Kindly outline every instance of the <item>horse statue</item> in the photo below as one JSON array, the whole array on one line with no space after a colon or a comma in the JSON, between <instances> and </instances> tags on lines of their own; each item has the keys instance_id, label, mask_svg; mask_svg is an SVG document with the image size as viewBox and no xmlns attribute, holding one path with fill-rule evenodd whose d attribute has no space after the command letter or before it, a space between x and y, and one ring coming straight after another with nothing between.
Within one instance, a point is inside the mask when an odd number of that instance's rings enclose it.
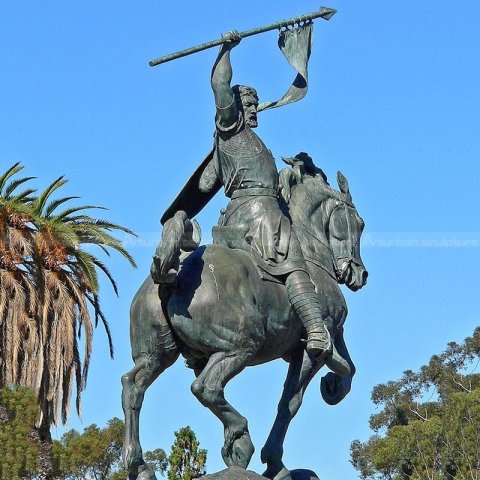
<instances>
[{"instance_id":1,"label":"horse statue","mask_svg":"<svg viewBox=\"0 0 480 480\"><path fill-rule=\"evenodd\" d=\"M193 368L196 378L190 389L199 401L220 419L224 427L224 444L220 452L227 466L247 467L254 451L245 419L224 397L224 389L228 381L247 367L282 358L289 363L288 374L274 423L261 454L261 460L268 466L263 476L275 480L292 480L282 461L283 445L289 424L300 408L304 391L317 372L326 364L331 370L321 379L321 395L328 404L337 404L349 393L355 369L344 340L344 324L347 314L346 302L338 284L344 284L354 292L366 285L367 273L360 257L360 238L364 224L353 203L346 178L340 172L336 175L340 191L332 189L322 171L312 165L294 165L280 172L281 204L290 218L297 235L322 307L323 318L335 345L330 359L312 357L305 350L305 333L301 322L293 315L284 284L263 279L248 250L230 248L221 244L198 246L198 225L187 218L184 212L179 212L164 227L162 243L169 244L174 285L169 288L155 285L149 275L137 293L131 305L131 343L134 368L123 376L122 404L125 416L126 429L123 454L130 480L155 480L155 474L143 460L139 436L139 416L145 392L149 385L182 354L188 367Z\"/></svg>"}]
</instances>

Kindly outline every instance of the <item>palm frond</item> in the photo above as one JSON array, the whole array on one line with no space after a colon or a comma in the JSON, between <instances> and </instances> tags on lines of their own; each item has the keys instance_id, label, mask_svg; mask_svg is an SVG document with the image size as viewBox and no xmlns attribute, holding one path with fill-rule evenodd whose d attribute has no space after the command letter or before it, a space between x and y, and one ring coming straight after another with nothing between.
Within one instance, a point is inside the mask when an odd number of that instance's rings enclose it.
<instances>
[{"instance_id":1,"label":"palm frond","mask_svg":"<svg viewBox=\"0 0 480 480\"><path fill-rule=\"evenodd\" d=\"M79 211L90 209L93 209L108 210L104 207L92 205L83 205L85 206L73 207L65 210L56 216L57 220L69 221L70 215ZM85 216L84 218L86 219L90 219L94 220L93 218L89 216ZM81 197L77 197L75 198L79 198Z\"/></svg>"},{"instance_id":2,"label":"palm frond","mask_svg":"<svg viewBox=\"0 0 480 480\"><path fill-rule=\"evenodd\" d=\"M103 245L103 246L117 251L125 258L126 258L133 267L136 267L136 262L123 245L123 243L102 229L97 223L82 222L75 224L75 229L80 239L80 243L85 244Z\"/></svg>"},{"instance_id":3,"label":"palm frond","mask_svg":"<svg viewBox=\"0 0 480 480\"><path fill-rule=\"evenodd\" d=\"M15 212L16 213L23 214L33 219L36 216L31 207L28 199L21 199L23 198L18 199L15 197L9 200L3 200L2 202L2 197L0 197L0 207L5 208L11 213Z\"/></svg>"},{"instance_id":4,"label":"palm frond","mask_svg":"<svg viewBox=\"0 0 480 480\"><path fill-rule=\"evenodd\" d=\"M20 202L25 203L32 202L35 198L36 197L31 197L29 196L36 192L36 189L33 189L29 188L22 191L11 198L12 202Z\"/></svg>"},{"instance_id":5,"label":"palm frond","mask_svg":"<svg viewBox=\"0 0 480 480\"><path fill-rule=\"evenodd\" d=\"M37 236L45 235L49 237L50 240L62 245L66 248L76 248L80 242L80 239L75 230L69 227L69 225L58 221L54 218L52 219L43 219L43 221L37 221L35 218L34 223L37 228Z\"/></svg>"},{"instance_id":6,"label":"palm frond","mask_svg":"<svg viewBox=\"0 0 480 480\"><path fill-rule=\"evenodd\" d=\"M78 222L88 221L93 220L91 216L80 214L82 215L72 215L74 216L68 215L63 217L61 216L56 216L56 219L69 223L74 224Z\"/></svg>"},{"instance_id":7,"label":"palm frond","mask_svg":"<svg viewBox=\"0 0 480 480\"><path fill-rule=\"evenodd\" d=\"M90 290L93 292L98 293L99 286L98 281L98 276L95 267L95 263L93 259L91 254L80 249L75 251L75 258L79 265L82 273L85 277L88 288Z\"/></svg>"},{"instance_id":8,"label":"palm frond","mask_svg":"<svg viewBox=\"0 0 480 480\"><path fill-rule=\"evenodd\" d=\"M14 175L22 170L24 167L20 165L19 161L12 166L3 174L0 177L0 196L3 196L3 189L7 180Z\"/></svg>"},{"instance_id":9,"label":"palm frond","mask_svg":"<svg viewBox=\"0 0 480 480\"><path fill-rule=\"evenodd\" d=\"M92 347L93 329L90 316L87 308L85 307L84 311L85 315L83 315L83 322L85 333L84 357L82 373L82 391L86 388L87 383L90 360Z\"/></svg>"},{"instance_id":10,"label":"palm frond","mask_svg":"<svg viewBox=\"0 0 480 480\"><path fill-rule=\"evenodd\" d=\"M71 365L68 366L64 375L63 380L63 395L61 409L62 423L65 425L67 422L70 411L70 403L72 392L72 388L75 371L75 363L76 362L72 361Z\"/></svg>"},{"instance_id":11,"label":"palm frond","mask_svg":"<svg viewBox=\"0 0 480 480\"><path fill-rule=\"evenodd\" d=\"M130 235L137 237L137 236L133 231L128 228L121 225L115 224L111 222L105 220L99 219L95 219L94 224L99 227L103 229L112 230L116 230L121 231Z\"/></svg>"},{"instance_id":12,"label":"palm frond","mask_svg":"<svg viewBox=\"0 0 480 480\"><path fill-rule=\"evenodd\" d=\"M51 201L46 207L44 213L45 217L50 218L53 212L61 205L73 199L77 199L81 197L75 196L68 196L62 198Z\"/></svg>"},{"instance_id":13,"label":"palm frond","mask_svg":"<svg viewBox=\"0 0 480 480\"><path fill-rule=\"evenodd\" d=\"M81 365L80 356L77 344L74 351L75 359L75 370L76 392L76 408L78 416L81 417L81 402L82 382L82 378Z\"/></svg>"},{"instance_id":14,"label":"palm frond","mask_svg":"<svg viewBox=\"0 0 480 480\"><path fill-rule=\"evenodd\" d=\"M31 180L37 178L35 177L26 177L14 180L11 182L6 186L2 196L7 199L9 199L14 191L21 185Z\"/></svg>"},{"instance_id":15,"label":"palm frond","mask_svg":"<svg viewBox=\"0 0 480 480\"><path fill-rule=\"evenodd\" d=\"M114 356L114 352L113 341L109 324L104 314L100 307L100 303L99 296L94 294L91 295L87 294L85 296L94 308L95 314L95 326L98 326L98 320L101 320L103 325L106 332L109 345L109 349L110 355L113 360Z\"/></svg>"},{"instance_id":16,"label":"palm frond","mask_svg":"<svg viewBox=\"0 0 480 480\"><path fill-rule=\"evenodd\" d=\"M58 189L64 185L69 181L64 178L64 176L61 176L55 180L44 190L40 194L35 200L32 204L32 207L37 214L43 214L44 212L45 205L51 195Z\"/></svg>"},{"instance_id":17,"label":"palm frond","mask_svg":"<svg viewBox=\"0 0 480 480\"><path fill-rule=\"evenodd\" d=\"M102 244L98 244L95 246L98 246L109 258L111 255L111 254L109 250L108 251L107 247Z\"/></svg>"},{"instance_id":18,"label":"palm frond","mask_svg":"<svg viewBox=\"0 0 480 480\"><path fill-rule=\"evenodd\" d=\"M117 285L114 279L106 265L98 259L92 255L91 256L94 264L101 270L102 270L110 282L115 293L118 297L118 290Z\"/></svg>"}]
</instances>

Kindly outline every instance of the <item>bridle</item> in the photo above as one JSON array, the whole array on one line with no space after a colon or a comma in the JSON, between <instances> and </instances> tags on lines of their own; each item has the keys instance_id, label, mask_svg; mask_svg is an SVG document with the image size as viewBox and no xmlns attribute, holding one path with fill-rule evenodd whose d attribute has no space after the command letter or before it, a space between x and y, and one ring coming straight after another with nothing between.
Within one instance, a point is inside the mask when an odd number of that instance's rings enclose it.
<instances>
[{"instance_id":1,"label":"bridle","mask_svg":"<svg viewBox=\"0 0 480 480\"><path fill-rule=\"evenodd\" d=\"M347 206L356 209L353 203L342 198L336 198L330 199L336 203L327 217L325 232L328 240L330 236L329 227L333 215L338 209L343 207L347 224L347 245L346 254L336 256L332 248L332 256L334 259L333 265L335 272L338 281L345 282L345 276L349 267L353 264L360 266L359 262L355 256L355 244L352 240L352 229L350 217ZM340 270L337 266L338 261L342 261Z\"/></svg>"},{"instance_id":2,"label":"bridle","mask_svg":"<svg viewBox=\"0 0 480 480\"><path fill-rule=\"evenodd\" d=\"M326 209L325 233L327 240L327 244L304 225L295 227L300 228L314 240L318 244L322 245L329 254L332 267L330 268L319 261L309 257L305 257L306 261L314 264L320 267L330 275L336 282L340 283L344 282L346 273L350 265L353 263L360 266L359 262L355 259L355 245L352 239L352 229L350 217L348 213L348 207L355 208L353 204L345 199L334 197L330 197L330 201L336 203L330 212ZM337 209L344 208L347 225L348 238L347 241L347 254L339 256L335 255L329 241L329 227L332 216ZM343 260L341 269L337 268L337 261Z\"/></svg>"}]
</instances>

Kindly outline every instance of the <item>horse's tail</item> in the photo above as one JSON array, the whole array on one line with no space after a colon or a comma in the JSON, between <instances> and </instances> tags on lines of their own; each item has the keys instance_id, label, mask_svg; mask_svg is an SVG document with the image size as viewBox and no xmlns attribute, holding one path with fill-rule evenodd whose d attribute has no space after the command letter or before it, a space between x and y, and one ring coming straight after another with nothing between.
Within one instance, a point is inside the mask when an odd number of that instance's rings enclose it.
<instances>
[{"instance_id":1,"label":"horse's tail","mask_svg":"<svg viewBox=\"0 0 480 480\"><path fill-rule=\"evenodd\" d=\"M162 238L156 249L151 270L151 275L155 283L168 288L175 285L180 263L180 257L183 252L189 252L194 250L199 246L201 238L201 230L197 221L189 219L184 211L178 211L174 216L165 223L162 233Z\"/></svg>"}]
</instances>

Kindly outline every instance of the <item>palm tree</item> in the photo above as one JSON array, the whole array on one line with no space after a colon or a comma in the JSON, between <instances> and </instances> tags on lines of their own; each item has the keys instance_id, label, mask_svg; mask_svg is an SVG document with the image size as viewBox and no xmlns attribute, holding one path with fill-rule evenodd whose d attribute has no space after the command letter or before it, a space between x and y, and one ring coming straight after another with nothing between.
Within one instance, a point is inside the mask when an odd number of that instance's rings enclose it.
<instances>
[{"instance_id":1,"label":"palm tree","mask_svg":"<svg viewBox=\"0 0 480 480\"><path fill-rule=\"evenodd\" d=\"M5 188L1 184L3 177L9 178L22 168L17 164L0 177L0 217L3 242L0 246L0 257L5 250L0 268L2 276L0 303L0 313L5 312L0 321L0 331L6 332L0 339L0 348L10 342L13 352L9 355L18 359L15 370L11 361L1 360L0 386L17 383L31 387L37 396L40 408L40 416L37 425L41 448L41 478L50 478L52 469L50 425L67 421L74 381L76 388L76 406L79 413L81 406L81 392L85 390L92 347L93 328L101 321L107 333L110 353L113 358L113 346L109 326L100 306L98 269L105 274L117 294L117 285L105 264L90 251L90 246L98 246L106 255L113 249L135 266L135 262L119 240L112 236L112 232L117 231L133 234L128 228L84 214L87 209L103 209L92 205L69 207L59 212L60 208L77 197L68 196L52 200L51 195L68 182L61 176L36 197L32 197L33 191L25 191L15 197L11 197L16 188L31 178L14 181ZM84 334L84 357L80 356L78 340ZM30 329L18 329L27 322ZM4 284L3 277L15 279ZM28 330L28 335L21 336L24 330ZM11 227L13 219L17 222Z\"/></svg>"},{"instance_id":2,"label":"palm tree","mask_svg":"<svg viewBox=\"0 0 480 480\"><path fill-rule=\"evenodd\" d=\"M0 176L0 353L0 385L21 384L38 391L39 381L32 372L35 368L35 361L39 353L39 347L35 317L37 305L37 299L30 267L25 261L33 252L33 232L29 204L35 190L27 188L16 194L18 188L34 177L28 177L12 180L10 179L24 168L17 163Z\"/></svg>"},{"instance_id":3,"label":"palm tree","mask_svg":"<svg viewBox=\"0 0 480 480\"><path fill-rule=\"evenodd\" d=\"M42 400L41 410L48 420L56 423L61 419L65 423L69 409L69 402L73 380L76 379L77 409L80 410L80 395L86 384L91 351L93 330L92 320L88 306L93 307L95 327L100 320L106 329L111 357L113 354L113 346L108 324L100 306L99 294L98 269L104 272L111 283L114 290L118 294L116 283L106 266L96 256L80 246L89 244L96 245L108 254L108 249L116 250L135 267L135 262L119 240L113 237L110 232L115 230L133 234L128 228L86 215L81 211L98 207L89 205L69 208L57 213L58 208L76 197L65 197L49 202L52 194L68 181L61 176L45 189L31 204L35 229L33 260L35 278L38 294L38 319L44 340L44 355L48 368L44 368L40 396ZM81 329L85 335L85 348L82 367L77 340Z\"/></svg>"}]
</instances>

